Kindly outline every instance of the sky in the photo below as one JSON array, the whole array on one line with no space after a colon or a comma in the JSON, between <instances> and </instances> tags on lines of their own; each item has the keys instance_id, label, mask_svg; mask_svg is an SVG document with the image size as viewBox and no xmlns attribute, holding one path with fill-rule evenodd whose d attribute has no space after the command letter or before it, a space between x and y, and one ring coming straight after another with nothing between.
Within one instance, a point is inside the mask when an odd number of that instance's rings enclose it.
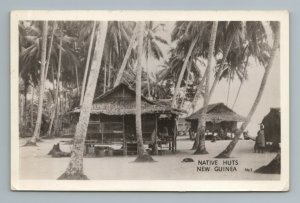
<instances>
[{"instance_id":1,"label":"sky","mask_svg":"<svg viewBox=\"0 0 300 203\"><path fill-rule=\"evenodd\" d=\"M249 135L255 137L257 132L259 129L259 124L262 120L265 115L270 111L270 108L276 107L280 107L280 66L279 53L277 53L275 59L273 67L271 69L264 92L264 93L247 129L249 131ZM254 101L259 89L260 85L264 72L264 68L260 65L253 59L249 59L248 72L248 79L243 84L241 88L240 94L236 103L233 109L235 112L246 117ZM229 107L232 108L236 94L240 85L240 81L236 77L231 84L229 95L229 100L227 105L227 100L228 82L224 80L220 81L217 85L213 94L211 98L210 104L215 103L222 102ZM160 30L158 34L167 40L171 45L171 47L175 45L171 41L171 33L174 26L174 22L164 22L165 26L164 30ZM149 66L150 71L155 72L158 68L163 62L150 59ZM161 46L164 55L166 60L168 59L170 47L166 46ZM202 108L202 102L201 99L198 103L198 108ZM212 74L211 77L210 85L212 84L214 78ZM269 38L269 44L272 44L272 38ZM270 30L267 30L268 35L270 35Z\"/></svg>"}]
</instances>

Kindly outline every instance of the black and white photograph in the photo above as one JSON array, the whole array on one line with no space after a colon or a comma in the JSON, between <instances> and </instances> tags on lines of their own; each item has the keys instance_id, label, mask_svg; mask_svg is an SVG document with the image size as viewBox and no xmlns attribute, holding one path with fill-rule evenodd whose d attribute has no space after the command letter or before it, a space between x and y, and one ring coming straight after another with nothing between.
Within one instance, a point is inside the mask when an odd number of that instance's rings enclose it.
<instances>
[{"instance_id":1,"label":"black and white photograph","mask_svg":"<svg viewBox=\"0 0 300 203\"><path fill-rule=\"evenodd\" d=\"M288 12L284 11L12 11L11 17L11 190L108 191L289 191L289 27Z\"/></svg>"}]
</instances>

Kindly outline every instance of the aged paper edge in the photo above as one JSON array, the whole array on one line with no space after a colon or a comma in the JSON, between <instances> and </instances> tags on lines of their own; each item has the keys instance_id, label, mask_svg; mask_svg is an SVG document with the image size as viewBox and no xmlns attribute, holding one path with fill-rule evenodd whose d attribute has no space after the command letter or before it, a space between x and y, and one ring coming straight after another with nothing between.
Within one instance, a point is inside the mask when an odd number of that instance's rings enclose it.
<instances>
[{"instance_id":1,"label":"aged paper edge","mask_svg":"<svg viewBox=\"0 0 300 203\"><path fill-rule=\"evenodd\" d=\"M246 10L224 11L198 11L194 10L188 11L178 11L174 10L170 11L147 11L141 10L121 11L95 11L91 10L87 11L67 11L41 10L37 11L23 10L23 11L11 11L11 67L10 71L11 87L11 186L11 190L62 191L289 191L289 176L290 172L289 167L289 100L289 13L285 10L250 11ZM144 21L148 20L159 21L175 21L179 20L196 21L222 21L226 20L230 21L234 20L253 21L280 21L281 25L280 54L280 63L281 125L281 134L282 138L281 149L281 173L280 180L276 181L268 181L264 180L260 181L228 180L217 181L187 180L100 180L78 181L38 180L19 180L19 149L18 122L19 118L18 91L18 62L18 25L18 20L93 20L106 21L110 20L131 21Z\"/></svg>"}]
</instances>

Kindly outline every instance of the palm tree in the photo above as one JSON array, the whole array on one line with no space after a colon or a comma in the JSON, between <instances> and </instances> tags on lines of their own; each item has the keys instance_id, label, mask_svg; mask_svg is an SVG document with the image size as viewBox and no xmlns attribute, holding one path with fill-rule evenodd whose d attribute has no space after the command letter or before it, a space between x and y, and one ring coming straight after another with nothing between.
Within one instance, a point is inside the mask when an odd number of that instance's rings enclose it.
<instances>
[{"instance_id":1,"label":"palm tree","mask_svg":"<svg viewBox=\"0 0 300 203\"><path fill-rule=\"evenodd\" d=\"M208 29L213 24L210 22L194 22L180 21L175 23L176 25L172 33L172 41L177 41L177 45L175 51L176 55L185 59L182 67L175 87L174 94L172 100L172 106L177 108L177 97L184 75L186 71L189 59L193 56L193 60L198 60L200 57L207 58L207 55L209 47L209 43L210 29ZM215 49L217 50L220 43L216 43ZM218 31L217 34L218 35L223 32ZM226 23L221 23L222 25ZM217 37L217 39L219 38L221 37ZM219 27L225 27L221 26Z\"/></svg>"},{"instance_id":2,"label":"palm tree","mask_svg":"<svg viewBox=\"0 0 300 203\"><path fill-rule=\"evenodd\" d=\"M159 60L164 57L163 56L162 52L159 46L158 42L166 45L169 43L164 39L162 37L158 36L156 32L160 29L159 28L164 26L164 24L159 24L155 26L152 20L148 22L146 22L145 28L144 45L144 49L146 61L147 84L148 88L148 95L149 99L151 97L150 92L151 94L150 87L150 83L149 64L149 58L152 57L156 59L157 60Z\"/></svg>"},{"instance_id":3,"label":"palm tree","mask_svg":"<svg viewBox=\"0 0 300 203\"><path fill-rule=\"evenodd\" d=\"M80 103L80 107L82 104L83 100L85 91L86 83L87 76L89 67L90 59L93 43L94 36L96 25L96 21L94 21L93 24L89 45L87 57L86 62L84 75L83 80L81 92Z\"/></svg>"},{"instance_id":4,"label":"palm tree","mask_svg":"<svg viewBox=\"0 0 300 203\"><path fill-rule=\"evenodd\" d=\"M23 77L25 88L28 83L32 85L37 86L40 82L40 71L38 70L40 65L41 44L42 38L41 33L42 29L42 25L41 21L30 21L28 24L27 22L25 27L22 23L20 35L22 35L20 58L20 75L22 79ZM49 75L53 75L54 74L48 74L49 65L53 70L53 66L57 66L58 62L58 53L60 49L59 43L60 37L55 32L57 26L57 22L48 22L48 35L50 35L48 44L49 44L47 53L45 69L44 74L45 80L49 79ZM62 40L66 42L64 47L63 52L64 57L62 61L67 70L73 69L74 65L76 65L78 61L70 47L66 44L70 42L71 37L64 36ZM69 77L71 76L70 72L65 72L67 73L63 74L65 80L67 78L73 80L73 77ZM54 83L54 80L51 81Z\"/></svg>"},{"instance_id":5,"label":"palm tree","mask_svg":"<svg viewBox=\"0 0 300 203\"><path fill-rule=\"evenodd\" d=\"M199 83L196 89L197 89L197 90L193 99L192 104L192 112L196 111L195 110L196 105L202 94L202 90L204 85L204 83L206 80L206 78L208 74L208 69L206 69L204 74Z\"/></svg>"},{"instance_id":6,"label":"palm tree","mask_svg":"<svg viewBox=\"0 0 300 203\"><path fill-rule=\"evenodd\" d=\"M47 79L48 71L50 63L51 56L54 38L54 35L56 30L57 24L56 22L53 22L53 27L50 41L47 55L47 60L45 72L45 80Z\"/></svg>"},{"instance_id":7,"label":"palm tree","mask_svg":"<svg viewBox=\"0 0 300 203\"><path fill-rule=\"evenodd\" d=\"M32 137L26 144L27 145L36 145L37 139L39 138L39 134L40 130L42 117L43 105L44 88L45 78L45 73L46 59L47 41L48 25L48 21L44 21L43 24L42 43L41 63L40 70L41 68L40 79L40 87L38 109L38 113L35 128L34 133Z\"/></svg>"},{"instance_id":8,"label":"palm tree","mask_svg":"<svg viewBox=\"0 0 300 203\"><path fill-rule=\"evenodd\" d=\"M128 22L112 21L108 23L108 28L107 39L105 43L105 51L103 57L104 68L103 79L103 88L104 92L111 87L111 82L114 76L114 72L118 71L125 58L127 51L132 52L132 50L127 50L130 45L131 36L134 35L134 30L135 22ZM127 65L127 60L126 63Z\"/></svg>"},{"instance_id":9,"label":"palm tree","mask_svg":"<svg viewBox=\"0 0 300 203\"><path fill-rule=\"evenodd\" d=\"M221 61L218 65L217 63L215 77L214 81L210 90L209 97L209 101L211 97L218 82L221 78L226 66L226 61L229 54L232 48L232 45L236 46L241 47L240 43L242 42L242 39L240 39L242 35L243 31L243 27L241 25L242 22L238 21L232 21L234 22L229 22L229 23L226 30L225 31L225 40L223 56Z\"/></svg>"},{"instance_id":10,"label":"palm tree","mask_svg":"<svg viewBox=\"0 0 300 203\"><path fill-rule=\"evenodd\" d=\"M195 45L196 45L197 39L199 38L194 38L190 45L189 49L187 54L181 71L177 82L175 87L174 94L172 101L172 106L174 109L177 105L177 102L176 101L180 86L181 86L181 83L184 76L185 71L187 67L188 63L189 60Z\"/></svg>"},{"instance_id":11,"label":"palm tree","mask_svg":"<svg viewBox=\"0 0 300 203\"><path fill-rule=\"evenodd\" d=\"M259 90L252 106L246 118L246 120L237 131L234 138L229 144L224 151L223 151L215 158L229 158L232 152L239 140L239 138L244 130L245 130L251 119L259 103L264 92L265 87L267 82L268 76L273 65L273 64L275 57L276 52L279 47L280 37L280 30L279 25L277 22L272 26L275 33L274 35L274 39L273 46L271 51L271 55L269 61L269 62L265 68L265 70L260 86Z\"/></svg>"},{"instance_id":12,"label":"palm tree","mask_svg":"<svg viewBox=\"0 0 300 203\"><path fill-rule=\"evenodd\" d=\"M60 49L59 50L58 63L58 67L56 83L55 100L52 111L50 123L47 134L47 137L49 137L51 136L51 132L54 120L55 117L57 117L56 121L55 119L55 125L57 128L58 124L58 119L59 121L57 114L58 116L59 110L59 92L60 78L61 70L62 52L63 43L62 42L63 36L62 25L60 29L61 30L60 35L61 33L59 45Z\"/></svg>"},{"instance_id":13,"label":"palm tree","mask_svg":"<svg viewBox=\"0 0 300 203\"><path fill-rule=\"evenodd\" d=\"M135 43L137 35L137 29L134 29L133 33L131 38L126 52L124 57L120 68L116 77L116 79L114 83L114 87L115 87L120 83L125 69L129 58Z\"/></svg>"},{"instance_id":14,"label":"palm tree","mask_svg":"<svg viewBox=\"0 0 300 203\"><path fill-rule=\"evenodd\" d=\"M152 157L147 153L144 146L142 134L142 130L141 105L141 86L142 66L142 60L144 29L144 22L141 21L137 23L138 29L137 27L138 33L138 48L137 52L138 56L138 63L136 77L136 133L137 139L138 155L135 161L136 162L146 162L153 161Z\"/></svg>"},{"instance_id":15,"label":"palm tree","mask_svg":"<svg viewBox=\"0 0 300 203\"><path fill-rule=\"evenodd\" d=\"M212 67L212 61L214 56L214 52L216 37L217 30L218 26L218 22L213 22L213 24L211 30L211 35L209 43L208 61L207 70L207 74L205 88L205 94L204 99L203 110L198 121L197 137L199 137L200 141L194 154L207 154L208 152L206 151L205 142L205 132L206 116L207 108L209 101L209 87L210 75L210 71Z\"/></svg>"},{"instance_id":16,"label":"palm tree","mask_svg":"<svg viewBox=\"0 0 300 203\"><path fill-rule=\"evenodd\" d=\"M71 152L71 156L69 164L66 170L58 179L87 179L87 177L83 172L83 160L84 146L90 114L95 91L102 60L103 53L107 31L107 21L101 21L97 29L96 36L96 41L94 53L91 65L91 68L87 85L87 87L82 105L78 125L77 123L76 130L74 140L74 144Z\"/></svg>"}]
</instances>

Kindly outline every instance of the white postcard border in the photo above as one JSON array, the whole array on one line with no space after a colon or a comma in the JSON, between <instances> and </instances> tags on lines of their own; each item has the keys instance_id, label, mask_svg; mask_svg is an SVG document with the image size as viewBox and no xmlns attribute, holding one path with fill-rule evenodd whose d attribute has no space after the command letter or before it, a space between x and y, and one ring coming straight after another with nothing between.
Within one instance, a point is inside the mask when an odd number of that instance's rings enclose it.
<instances>
[{"instance_id":1,"label":"white postcard border","mask_svg":"<svg viewBox=\"0 0 300 203\"><path fill-rule=\"evenodd\" d=\"M289 61L289 16L288 11L248 11L244 10L234 11L197 11L193 10L189 11L145 11L141 10L135 11L77 11L45 11L11 11L11 67L10 71L11 87L11 190L64 191L289 191L289 177L290 171L289 156L290 152L289 147ZM147 20L160 21L175 21L179 20L198 21L222 21L226 20L230 21L234 20L245 21L281 21L280 40L280 71L281 117L281 173L280 180L276 181L275 180L269 181L264 180L260 181L228 180L224 181L180 180L92 180L84 181L40 180L19 180L19 135L18 122L19 118L18 91L18 62L18 20L98 20L106 21L110 20L131 21L143 21Z\"/></svg>"}]
</instances>

